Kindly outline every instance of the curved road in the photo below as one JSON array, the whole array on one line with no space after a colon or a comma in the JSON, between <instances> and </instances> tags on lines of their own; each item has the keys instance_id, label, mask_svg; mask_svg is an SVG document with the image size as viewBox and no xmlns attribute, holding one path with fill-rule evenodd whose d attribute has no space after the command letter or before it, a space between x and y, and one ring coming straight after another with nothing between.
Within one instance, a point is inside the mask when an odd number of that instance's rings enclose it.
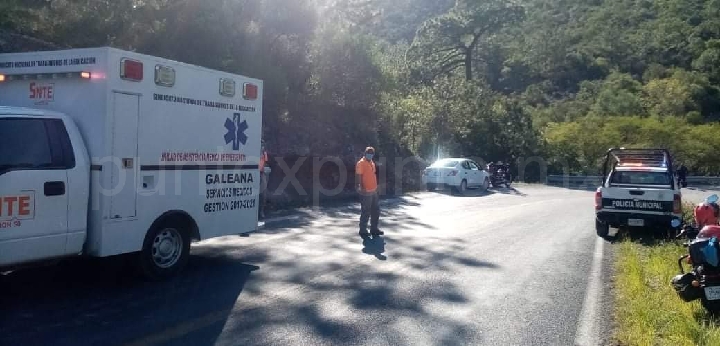
<instances>
[{"instance_id":1,"label":"curved road","mask_svg":"<svg viewBox=\"0 0 720 346\"><path fill-rule=\"evenodd\" d=\"M461 197L425 192L382 202L384 237L365 241L357 236L357 206L301 210L290 216L270 223L249 237L232 236L202 242L193 247L190 265L180 278L165 283L141 282L124 267L126 258L76 261L53 267L27 270L0 277L0 345L423 345L596 345L608 342L610 307L608 272L613 245L598 240L593 231L593 192L522 184L514 189L503 189Z\"/></svg>"}]
</instances>

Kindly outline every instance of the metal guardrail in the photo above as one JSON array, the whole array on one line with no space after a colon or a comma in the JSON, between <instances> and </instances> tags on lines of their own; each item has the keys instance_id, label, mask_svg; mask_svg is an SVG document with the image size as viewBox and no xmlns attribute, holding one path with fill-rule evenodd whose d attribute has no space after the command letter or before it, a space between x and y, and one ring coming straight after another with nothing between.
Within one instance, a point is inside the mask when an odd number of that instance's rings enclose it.
<instances>
[{"instance_id":1,"label":"metal guardrail","mask_svg":"<svg viewBox=\"0 0 720 346\"><path fill-rule=\"evenodd\" d=\"M688 178L687 176L688 185L703 185L716 186L720 185L720 177L716 176L689 176Z\"/></svg>"},{"instance_id":2,"label":"metal guardrail","mask_svg":"<svg viewBox=\"0 0 720 346\"><path fill-rule=\"evenodd\" d=\"M584 176L562 175L548 175L546 178L546 184L552 186L575 187L596 188L600 186L602 182L602 176Z\"/></svg>"},{"instance_id":3,"label":"metal guardrail","mask_svg":"<svg viewBox=\"0 0 720 346\"><path fill-rule=\"evenodd\" d=\"M602 183L602 176L584 176L562 175L548 175L546 179L546 184L556 186L583 187L599 187ZM688 176L687 181L689 186L720 186L720 176Z\"/></svg>"}]
</instances>

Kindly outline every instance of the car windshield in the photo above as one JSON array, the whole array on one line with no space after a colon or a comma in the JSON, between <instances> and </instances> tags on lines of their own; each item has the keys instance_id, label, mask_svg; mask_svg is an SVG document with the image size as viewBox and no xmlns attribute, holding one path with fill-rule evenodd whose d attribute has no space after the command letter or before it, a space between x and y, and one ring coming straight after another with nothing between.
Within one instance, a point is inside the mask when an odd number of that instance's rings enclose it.
<instances>
[{"instance_id":1,"label":"car windshield","mask_svg":"<svg viewBox=\"0 0 720 346\"><path fill-rule=\"evenodd\" d=\"M665 172L632 171L615 171L611 179L611 184L643 185L670 185L670 176Z\"/></svg>"},{"instance_id":2,"label":"car windshield","mask_svg":"<svg viewBox=\"0 0 720 346\"><path fill-rule=\"evenodd\" d=\"M438 160L430 166L436 168L441 167L456 167L459 161L460 160L444 159L442 160Z\"/></svg>"}]
</instances>

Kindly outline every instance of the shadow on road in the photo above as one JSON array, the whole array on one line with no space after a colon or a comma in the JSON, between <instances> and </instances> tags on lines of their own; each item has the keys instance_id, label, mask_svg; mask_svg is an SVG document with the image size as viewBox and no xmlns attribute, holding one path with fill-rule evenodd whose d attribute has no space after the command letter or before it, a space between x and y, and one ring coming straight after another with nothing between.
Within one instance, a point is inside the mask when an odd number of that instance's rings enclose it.
<instances>
[{"instance_id":1,"label":"shadow on road","mask_svg":"<svg viewBox=\"0 0 720 346\"><path fill-rule=\"evenodd\" d=\"M363 247L362 252L366 254L375 256L378 259L384 261L388 258L383 254L385 251L385 240L380 236L376 236L374 237L363 237Z\"/></svg>"},{"instance_id":2,"label":"shadow on road","mask_svg":"<svg viewBox=\"0 0 720 346\"><path fill-rule=\"evenodd\" d=\"M448 196L457 197L482 197L491 195L495 193L495 191L491 189L485 190L473 188L473 189L468 188L463 194L453 191L449 189L439 189L430 192L432 193L436 193Z\"/></svg>"},{"instance_id":3,"label":"shadow on road","mask_svg":"<svg viewBox=\"0 0 720 346\"><path fill-rule=\"evenodd\" d=\"M559 184L548 184L547 186L572 190L583 191L589 191L593 192L596 191L599 186L600 185L588 184L575 185L569 184L565 185Z\"/></svg>"},{"instance_id":4,"label":"shadow on road","mask_svg":"<svg viewBox=\"0 0 720 346\"><path fill-rule=\"evenodd\" d=\"M439 235L435 237L392 236L407 226L431 231L433 227L406 213L402 207L419 205L412 197L383 204L382 228L389 235L360 242L356 230L360 208L353 205L315 212L308 210L299 213L299 218L266 229L247 238L231 237L193 247L192 257L185 271L177 279L159 283L141 281L129 271L127 257L72 262L58 267L27 270L0 278L0 345L182 345L331 344L335 345L383 343L397 345L413 344L403 337L408 331L396 325L398 317L410 317L420 325L433 326L425 344L459 345L464 340L481 339L482 331L473 323L444 314L432 314L425 304L449 304L458 308L471 300L450 280L427 280L466 268L482 271L499 269L500 265L483 259L462 239ZM313 222L330 215L317 225ZM368 328L383 326L369 332Z\"/></svg>"},{"instance_id":5,"label":"shadow on road","mask_svg":"<svg viewBox=\"0 0 720 346\"><path fill-rule=\"evenodd\" d=\"M330 218L334 226L351 222L355 223L359 222L360 209L359 201L355 201L331 208L305 209L298 210L288 219L276 222L266 222L265 227L257 232L259 234L276 234L286 232L291 229L304 228L311 228L313 222L323 219ZM420 222L416 218L412 218L405 216L401 209L409 207L416 207L421 205L413 195L405 197L383 200L380 202L381 216L381 222L384 226L413 225L433 229L435 228L428 224Z\"/></svg>"},{"instance_id":6,"label":"shadow on road","mask_svg":"<svg viewBox=\"0 0 720 346\"><path fill-rule=\"evenodd\" d=\"M423 238L386 236L360 240L354 227L357 221L353 219L349 233L341 235L330 231L334 227L327 227L320 231L303 233L286 241L285 246L274 253L261 270L253 273L253 285L248 285L246 292L254 297L274 292L277 282L297 288L297 293L275 296L263 308L252 311L252 315L233 318L226 323L222 334L232 336L232 340L218 345L244 345L265 344L275 326L284 330L308 330L313 338L305 341L309 344L377 344L410 345L408 341L398 336L408 330L395 330L394 324L399 316L411 316L425 325L442 326L433 333L433 344L458 345L481 331L469 321L460 321L445 315L433 315L422 305L427 303L460 305L468 303L469 298L450 281L428 281L427 277L442 275L462 267L470 267L479 270L497 270L499 265L469 255L464 240L453 238ZM385 269L385 265L394 263L408 269L398 272ZM380 261L363 261L353 255L357 253L373 256ZM297 344L299 340L286 336L285 341L276 341L271 344ZM203 340L194 340L193 345L206 345ZM383 227L386 233L391 233L394 227ZM318 234L324 234L321 241Z\"/></svg>"},{"instance_id":7,"label":"shadow on road","mask_svg":"<svg viewBox=\"0 0 720 346\"><path fill-rule=\"evenodd\" d=\"M218 323L222 326L243 289L252 272L260 268L222 254L210 256L199 256L193 255L186 269L178 278L165 282L144 282L136 275L128 257L120 257L67 262L57 266L20 271L0 278L1 288L0 345L121 345L144 335L163 330L208 314L213 313L208 325ZM268 259L259 253L251 260L262 261Z\"/></svg>"},{"instance_id":8,"label":"shadow on road","mask_svg":"<svg viewBox=\"0 0 720 346\"><path fill-rule=\"evenodd\" d=\"M494 187L492 191L495 193L507 194L520 196L525 197L528 195L524 193L511 186L512 187L507 188L501 187L495 188Z\"/></svg>"}]
</instances>

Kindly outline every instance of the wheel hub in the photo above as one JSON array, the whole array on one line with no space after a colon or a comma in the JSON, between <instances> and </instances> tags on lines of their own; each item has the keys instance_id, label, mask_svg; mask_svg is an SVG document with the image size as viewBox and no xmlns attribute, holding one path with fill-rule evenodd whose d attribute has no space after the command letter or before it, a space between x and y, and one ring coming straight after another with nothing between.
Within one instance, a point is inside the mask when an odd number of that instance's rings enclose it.
<instances>
[{"instance_id":1,"label":"wheel hub","mask_svg":"<svg viewBox=\"0 0 720 346\"><path fill-rule=\"evenodd\" d=\"M156 235L153 242L152 253L153 261L158 267L165 268L173 266L181 256L183 244L182 239L179 233L176 229L169 228L163 230Z\"/></svg>"}]
</instances>

